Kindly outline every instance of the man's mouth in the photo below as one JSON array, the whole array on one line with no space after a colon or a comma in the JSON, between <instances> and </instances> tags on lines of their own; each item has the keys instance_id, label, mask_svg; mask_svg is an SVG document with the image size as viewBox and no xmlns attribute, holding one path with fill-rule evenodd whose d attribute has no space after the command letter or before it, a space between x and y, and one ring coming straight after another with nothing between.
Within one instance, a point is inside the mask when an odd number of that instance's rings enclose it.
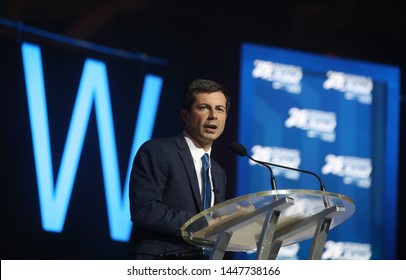
<instances>
[{"instance_id":1,"label":"man's mouth","mask_svg":"<svg viewBox=\"0 0 406 280\"><path fill-rule=\"evenodd\" d=\"M207 124L209 125L205 125L204 127L206 131L212 133L216 131L217 127L217 125L211 124Z\"/></svg>"}]
</instances>

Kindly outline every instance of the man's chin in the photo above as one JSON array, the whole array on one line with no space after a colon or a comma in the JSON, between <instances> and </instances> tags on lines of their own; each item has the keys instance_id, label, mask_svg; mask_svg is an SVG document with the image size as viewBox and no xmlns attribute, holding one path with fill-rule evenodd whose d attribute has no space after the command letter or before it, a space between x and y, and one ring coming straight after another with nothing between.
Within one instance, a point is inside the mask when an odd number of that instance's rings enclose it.
<instances>
[{"instance_id":1,"label":"man's chin","mask_svg":"<svg viewBox=\"0 0 406 280\"><path fill-rule=\"evenodd\" d=\"M212 141L216 140L219 136L218 133L205 133L204 136L205 139Z\"/></svg>"}]
</instances>

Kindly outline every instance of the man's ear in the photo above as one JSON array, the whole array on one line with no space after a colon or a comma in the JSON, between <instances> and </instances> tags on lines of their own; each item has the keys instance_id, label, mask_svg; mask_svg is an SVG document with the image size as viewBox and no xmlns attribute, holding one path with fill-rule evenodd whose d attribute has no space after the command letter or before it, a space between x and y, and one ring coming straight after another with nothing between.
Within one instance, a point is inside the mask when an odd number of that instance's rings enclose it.
<instances>
[{"instance_id":1,"label":"man's ear","mask_svg":"<svg viewBox=\"0 0 406 280\"><path fill-rule=\"evenodd\" d=\"M187 110L183 109L182 108L180 112L183 122L186 123L188 118L189 112Z\"/></svg>"}]
</instances>

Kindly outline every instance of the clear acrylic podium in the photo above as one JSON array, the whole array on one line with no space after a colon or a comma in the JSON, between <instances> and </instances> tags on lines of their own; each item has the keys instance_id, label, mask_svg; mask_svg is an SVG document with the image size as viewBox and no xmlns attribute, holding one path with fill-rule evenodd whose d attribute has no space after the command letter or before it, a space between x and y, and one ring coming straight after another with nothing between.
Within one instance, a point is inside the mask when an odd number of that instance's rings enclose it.
<instances>
[{"instance_id":1,"label":"clear acrylic podium","mask_svg":"<svg viewBox=\"0 0 406 280\"><path fill-rule=\"evenodd\" d=\"M351 217L355 211L355 206L351 198L339 194L325 191L293 190L274 190L255 193L238 197L216 205L199 213L186 222L181 229L183 239L188 242L201 247L211 249L210 259L217 260L223 258L226 251L245 252L256 252L256 258L260 260L276 259L281 247L289 245L313 238L312 244L309 255L309 259L321 259L323 248L329 231L342 223Z\"/></svg>"}]
</instances>

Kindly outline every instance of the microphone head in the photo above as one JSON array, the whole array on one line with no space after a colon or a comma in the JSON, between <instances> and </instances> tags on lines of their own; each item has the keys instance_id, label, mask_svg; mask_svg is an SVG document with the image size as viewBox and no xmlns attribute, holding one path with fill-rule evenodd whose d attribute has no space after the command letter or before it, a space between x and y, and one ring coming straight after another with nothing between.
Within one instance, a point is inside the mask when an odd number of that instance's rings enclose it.
<instances>
[{"instance_id":1,"label":"microphone head","mask_svg":"<svg viewBox=\"0 0 406 280\"><path fill-rule=\"evenodd\" d=\"M231 142L229 147L230 147L231 150L239 155L243 157L246 156L247 156L247 149L241 144L237 142Z\"/></svg>"}]
</instances>

